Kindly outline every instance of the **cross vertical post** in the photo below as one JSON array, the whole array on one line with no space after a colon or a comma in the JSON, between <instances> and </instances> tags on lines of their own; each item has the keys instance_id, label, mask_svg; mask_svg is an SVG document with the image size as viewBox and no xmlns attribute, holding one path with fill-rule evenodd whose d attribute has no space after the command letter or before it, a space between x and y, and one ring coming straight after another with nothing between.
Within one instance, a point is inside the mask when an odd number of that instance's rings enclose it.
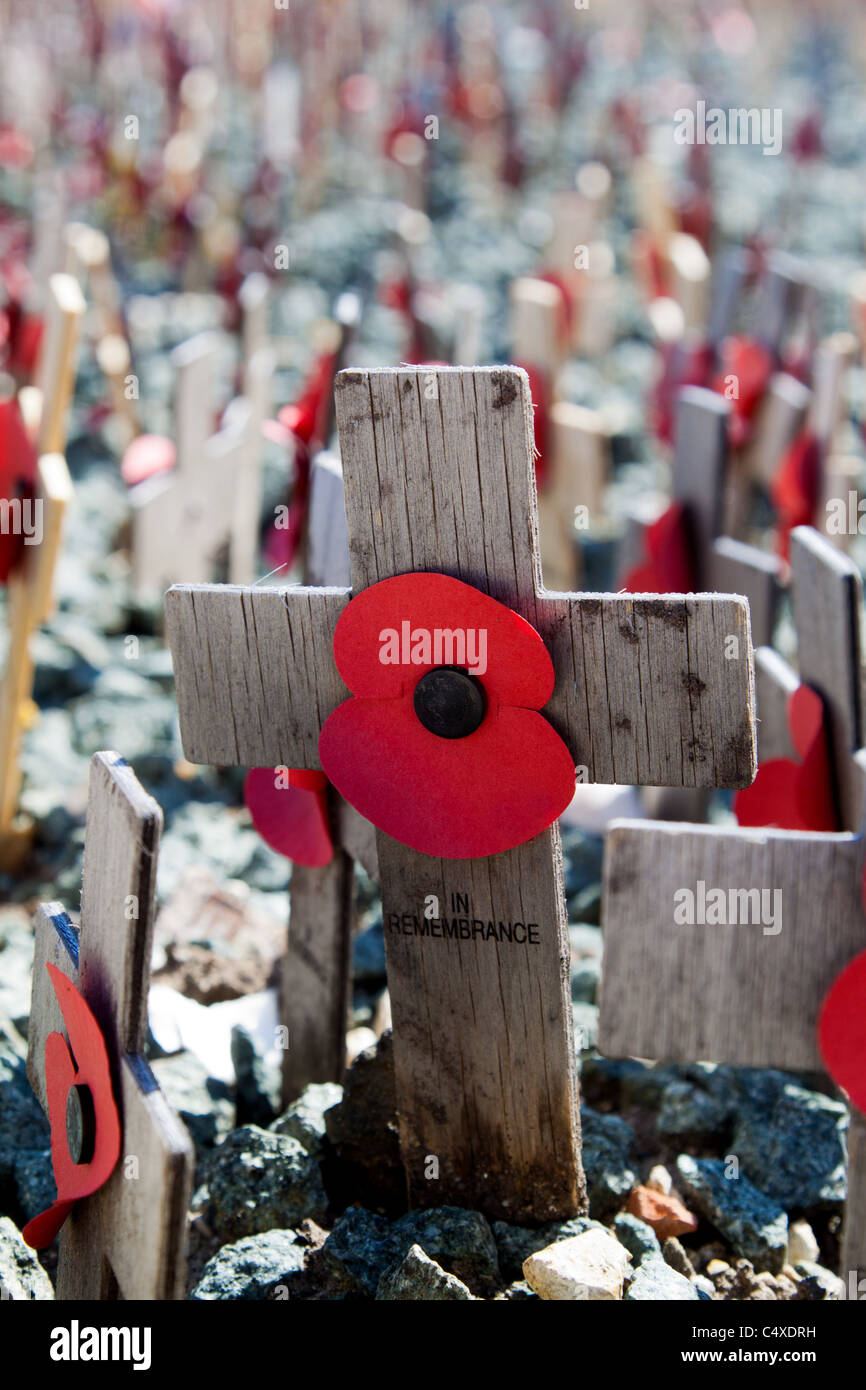
<instances>
[{"instance_id":1,"label":"cross vertical post","mask_svg":"<svg viewBox=\"0 0 866 1390\"><path fill-rule=\"evenodd\" d=\"M160 1090L144 1057L156 870L162 815L159 805L145 793L127 764L116 752L99 752L91 760L83 877L80 932L59 903L42 904L37 917L31 1018L28 1036L28 1076L41 1105L47 1106L45 1046L49 1033L66 1031L46 964L52 963L76 985L97 1020L106 1043L122 1128L121 1156L108 1181L93 1194L77 1202L61 1230L57 1296L62 1299L170 1299L184 1296L186 1218L192 1181L193 1155L189 1135Z\"/></svg>"}]
</instances>

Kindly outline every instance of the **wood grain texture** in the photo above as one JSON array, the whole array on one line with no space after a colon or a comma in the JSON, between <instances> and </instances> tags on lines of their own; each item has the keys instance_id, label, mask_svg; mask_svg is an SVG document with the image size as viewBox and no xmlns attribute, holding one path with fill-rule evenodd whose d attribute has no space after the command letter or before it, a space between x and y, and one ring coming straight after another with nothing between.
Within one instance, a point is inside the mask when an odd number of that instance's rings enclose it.
<instances>
[{"instance_id":1,"label":"wood grain texture","mask_svg":"<svg viewBox=\"0 0 866 1390\"><path fill-rule=\"evenodd\" d=\"M417 1205L465 1204L510 1221L545 1221L584 1209L568 968L569 958L558 835L555 828L510 852L479 861L447 862L416 853L380 832L377 837L392 1014L401 1145L411 1201ZM358 591L391 574L427 569L450 573L533 615L539 583L529 393L523 372L482 370L435 372L438 397L424 405L419 372L343 372L337 380L337 412L344 471L353 586ZM425 1177L425 1159L439 1158L439 1180ZM439 919L424 917L426 899L435 898ZM514 933L523 941L500 939L500 920Z\"/></svg>"},{"instance_id":2,"label":"wood grain texture","mask_svg":"<svg viewBox=\"0 0 866 1390\"><path fill-rule=\"evenodd\" d=\"M353 865L347 854L338 847L330 864L319 869L293 865L290 889L290 910L287 953L281 965L280 1020L288 1029L288 1047L283 1055L282 1096L284 1105L297 1098L307 1084L326 1081L341 1081L345 1068L345 1043L350 998L352 926L355 894Z\"/></svg>"},{"instance_id":3,"label":"wood grain texture","mask_svg":"<svg viewBox=\"0 0 866 1390\"><path fill-rule=\"evenodd\" d=\"M281 766L318 769L318 736L324 720L349 694L334 666L332 648L334 627L350 596L346 589L247 589L230 586L173 586L165 598L166 633L172 652L184 753L191 761L226 766Z\"/></svg>"},{"instance_id":4,"label":"wood grain texture","mask_svg":"<svg viewBox=\"0 0 866 1390\"><path fill-rule=\"evenodd\" d=\"M791 534L790 548L794 618L798 639L798 663L800 680L820 692L828 712L838 806L843 829L855 830L860 827L863 795L861 774L852 756L863 744L862 580L855 564L810 527L796 527Z\"/></svg>"},{"instance_id":5,"label":"wood grain texture","mask_svg":"<svg viewBox=\"0 0 866 1390\"><path fill-rule=\"evenodd\" d=\"M99 1023L108 1048L122 1125L121 1159L105 1186L76 1205L61 1232L57 1295L60 1299L180 1299L184 1294L186 1218L192 1182L193 1152L189 1136L163 1095L142 1055L146 1033L156 860L163 813L118 754L103 751L92 759L85 846L81 931L77 931L59 904L42 905L37 917L32 1010L28 1038L28 1076L41 1103L45 1106L44 1048L49 1031L66 1032L44 963L52 961L77 984Z\"/></svg>"},{"instance_id":6,"label":"wood grain texture","mask_svg":"<svg viewBox=\"0 0 866 1390\"><path fill-rule=\"evenodd\" d=\"M585 1191L580 1163L577 1082L574 1070L568 948L558 832L554 828L516 849L481 861L439 861L412 851L379 832L379 860L392 1016L401 1144L412 1205L425 1206L449 1202L481 1210L493 1218L515 1222L548 1220L576 1213L585 1206ZM439 1181L427 1180L424 1163L428 1155L439 1157ZM500 921L510 928L513 940L481 935L492 921L498 935ZM435 897L441 918L424 919L425 899Z\"/></svg>"},{"instance_id":7,"label":"wood grain texture","mask_svg":"<svg viewBox=\"0 0 866 1390\"><path fill-rule=\"evenodd\" d=\"M605 850L603 914L605 957L601 997L599 1049L607 1055L776 1067L793 1070L823 1070L816 1033L819 1010L830 985L855 955L866 947L866 928L860 891L864 841L858 836L614 822ZM775 935L765 934L763 925L678 925L674 918L677 889L695 890L699 879L709 888L780 890L782 929ZM832 930L827 930L828 884L833 884Z\"/></svg>"},{"instance_id":8,"label":"wood grain texture","mask_svg":"<svg viewBox=\"0 0 866 1390\"><path fill-rule=\"evenodd\" d=\"M558 689L544 712L593 781L655 785L746 786L753 780L755 766L752 655L747 606L743 600L705 595L680 597L546 594L539 575L535 488L530 467L532 418L526 377L515 369L437 369L438 397L424 397L424 374L415 370L344 372L337 379L337 411L342 450L353 586L357 591L391 574L427 569L455 575L518 611L540 631L554 662ZM394 504L392 475L404 480L406 505ZM739 659L725 659L725 637L738 637Z\"/></svg>"},{"instance_id":9,"label":"wood grain texture","mask_svg":"<svg viewBox=\"0 0 866 1390\"><path fill-rule=\"evenodd\" d=\"M739 787L751 784L755 768L753 663L748 608L746 601L726 596L552 596L541 604L537 623L557 670L557 689L544 712L570 748L576 764L588 767L588 781L656 786ZM736 637L738 656L727 660L724 654L728 637Z\"/></svg>"}]
</instances>

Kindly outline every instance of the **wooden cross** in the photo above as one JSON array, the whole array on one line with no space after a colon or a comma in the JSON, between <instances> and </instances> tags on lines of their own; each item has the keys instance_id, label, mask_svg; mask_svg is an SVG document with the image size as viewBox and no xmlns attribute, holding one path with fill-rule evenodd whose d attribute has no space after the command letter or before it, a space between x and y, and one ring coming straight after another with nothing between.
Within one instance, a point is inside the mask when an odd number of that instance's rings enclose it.
<instances>
[{"instance_id":1,"label":"wooden cross","mask_svg":"<svg viewBox=\"0 0 866 1390\"><path fill-rule=\"evenodd\" d=\"M387 577L426 569L452 575L511 607L537 628L553 660L557 686L544 714L566 743L585 780L700 785L747 785L753 778L752 657L746 604L732 597L546 594L539 565L528 378L516 368L344 370L337 379L337 414L346 494L352 589L283 589L177 586L166 597L166 624L174 661L184 753L192 762L317 768L321 724L348 695L332 660L333 629L353 595ZM568 952L558 830L555 824L524 845L482 860L443 861L415 852L379 831L377 841L393 1020L401 1142L411 1201L418 1206L453 1201L513 1220L545 1220L579 1211L584 1202L568 981ZM426 899L446 918L521 924L518 940L442 937L424 932ZM478 794L496 798L495 783Z\"/></svg>"},{"instance_id":2,"label":"wooden cross","mask_svg":"<svg viewBox=\"0 0 866 1390\"><path fill-rule=\"evenodd\" d=\"M120 290L113 272L109 239L104 232L79 222L70 222L64 229L65 269L84 285L96 310L97 324L96 359L108 383L113 411L119 422L123 440L126 445L139 433L139 423L134 401L127 396L127 379L132 370L130 348L121 306Z\"/></svg>"},{"instance_id":3,"label":"wooden cross","mask_svg":"<svg viewBox=\"0 0 866 1390\"><path fill-rule=\"evenodd\" d=\"M334 857L322 868L294 864L291 877L288 945L281 972L279 1017L288 1030L288 1046L283 1054L282 1095L287 1105L311 1082L341 1081L345 1070L347 1020L351 985L351 951L355 912L354 864L359 861L372 878L378 877L375 829L331 787L329 804ZM323 451L313 458L305 578L310 586L348 587L350 583L348 542L341 462L333 453Z\"/></svg>"},{"instance_id":4,"label":"wooden cross","mask_svg":"<svg viewBox=\"0 0 866 1390\"><path fill-rule=\"evenodd\" d=\"M37 913L32 1004L28 1038L28 1076L40 1102L46 1109L45 1044L49 1033L66 1031L46 964L53 964L74 982L95 1016L105 1038L122 1125L121 1158L107 1182L92 1195L77 1202L61 1230L57 1293L59 1299L170 1299L184 1296L186 1220L193 1172L193 1153L189 1134L167 1102L143 1056L146 1036L156 870L162 813L117 752L99 752L91 760L84 861L80 932L59 903L42 904Z\"/></svg>"},{"instance_id":5,"label":"wooden cross","mask_svg":"<svg viewBox=\"0 0 866 1390\"><path fill-rule=\"evenodd\" d=\"M856 568L809 528L792 531L791 555L801 655L801 679L818 689L827 703L844 833L824 834L762 829L725 829L644 822L614 822L606 849L603 906L605 957L598 1044L603 1054L812 1071L824 1070L817 1043L817 1021L823 1000L840 971L866 946L861 878L864 860L863 795L866 752L859 749L863 739L860 636L862 586ZM849 1133L848 1204L842 1247L842 1272L866 1269L866 1118L852 1109ZM702 882L705 894L720 888L736 913L726 912L728 925L685 925L675 922L676 893L693 892L696 921ZM764 671L769 691L783 689L778 672ZM789 756L788 749L773 747L772 756ZM766 691L759 675L759 702Z\"/></svg>"},{"instance_id":6,"label":"wooden cross","mask_svg":"<svg viewBox=\"0 0 866 1390\"><path fill-rule=\"evenodd\" d=\"M548 590L568 592L580 581L579 551L575 526L578 508L584 508L587 517L596 523L601 515L603 496L610 472L610 442L599 412L554 398L556 378L563 359L560 337L561 292L547 281L526 277L514 281L511 290L511 333L513 352L520 361L543 371L549 383L547 479L538 496L539 537L543 579Z\"/></svg>"},{"instance_id":7,"label":"wooden cross","mask_svg":"<svg viewBox=\"0 0 866 1390\"><path fill-rule=\"evenodd\" d=\"M251 579L258 519L249 506L251 471L257 475L258 429L254 406L244 397L237 397L226 412L221 429L211 434L214 416L213 396L218 340L214 333L202 333L180 345L171 355L176 377L176 462L171 472L156 475L131 488L133 583L138 594L153 594L180 577L196 582L210 578L224 553L232 579Z\"/></svg>"},{"instance_id":8,"label":"wooden cross","mask_svg":"<svg viewBox=\"0 0 866 1390\"><path fill-rule=\"evenodd\" d=\"M828 723L835 799L839 826L852 833L860 829L862 804L860 775L850 756L866 742L866 728L863 721L863 688L862 581L857 567L811 527L799 527L792 530L790 545L791 591L795 629L797 633L799 676L772 648L758 647L755 656L760 762L777 757L796 757L786 716L788 698L801 682L821 694Z\"/></svg>"},{"instance_id":9,"label":"wooden cross","mask_svg":"<svg viewBox=\"0 0 866 1390\"><path fill-rule=\"evenodd\" d=\"M672 473L672 497L684 506L689 527L697 589L742 594L749 600L752 634L755 643L768 644L773 637L781 566L775 555L722 534L724 513L729 402L717 392L702 387L688 386L680 389L677 400L676 439ZM633 507L629 509L621 569L632 567L647 524L644 510Z\"/></svg>"}]
</instances>

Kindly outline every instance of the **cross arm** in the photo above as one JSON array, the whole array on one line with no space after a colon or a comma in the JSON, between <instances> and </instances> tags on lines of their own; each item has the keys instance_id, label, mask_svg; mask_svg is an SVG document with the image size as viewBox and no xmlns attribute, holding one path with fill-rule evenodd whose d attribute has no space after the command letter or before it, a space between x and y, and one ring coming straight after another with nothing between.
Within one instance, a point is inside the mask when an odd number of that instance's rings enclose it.
<instances>
[{"instance_id":1,"label":"cross arm","mask_svg":"<svg viewBox=\"0 0 866 1390\"><path fill-rule=\"evenodd\" d=\"M819 834L623 821L613 823L606 848L603 918L605 938L605 981L601 997L599 1048L605 1055L651 1057L671 1061L704 1060L733 1065L770 1066L793 1070L823 1070L815 1032L822 1002L838 974L866 944L866 929L860 889L864 839L851 834ZM711 908L710 893L721 893Z\"/></svg>"},{"instance_id":2,"label":"cross arm","mask_svg":"<svg viewBox=\"0 0 866 1390\"><path fill-rule=\"evenodd\" d=\"M553 658L557 677L555 693L544 712L571 750L576 765L587 767L589 781L643 785L741 787L752 782L756 769L753 660L748 607L743 599L719 595L651 596L587 595L550 595L538 604L539 628Z\"/></svg>"},{"instance_id":3,"label":"cross arm","mask_svg":"<svg viewBox=\"0 0 866 1390\"><path fill-rule=\"evenodd\" d=\"M351 595L350 589L265 589L212 585L178 585L168 591L165 602L166 628L174 665L183 749L189 761L224 766L282 766L319 769L318 739L321 726L333 710L350 694L336 670L332 648L335 626Z\"/></svg>"}]
</instances>

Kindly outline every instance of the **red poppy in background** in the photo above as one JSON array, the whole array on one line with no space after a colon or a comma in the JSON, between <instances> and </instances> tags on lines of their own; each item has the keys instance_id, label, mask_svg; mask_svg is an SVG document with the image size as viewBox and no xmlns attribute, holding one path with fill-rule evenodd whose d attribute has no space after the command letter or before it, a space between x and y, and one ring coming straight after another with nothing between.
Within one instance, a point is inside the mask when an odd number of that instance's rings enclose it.
<instances>
[{"instance_id":1,"label":"red poppy in background","mask_svg":"<svg viewBox=\"0 0 866 1390\"><path fill-rule=\"evenodd\" d=\"M266 421L262 427L265 437L288 449L294 441L295 480L286 528L272 528L264 545L269 564L275 567L292 563L298 551L306 520L311 484L311 463L313 452L327 442L328 416L338 358L336 350L320 354L304 382L299 400L280 409L276 421Z\"/></svg>"},{"instance_id":2,"label":"red poppy in background","mask_svg":"<svg viewBox=\"0 0 866 1390\"><path fill-rule=\"evenodd\" d=\"M377 583L350 600L334 631L334 654L339 672L354 695L331 714L321 731L318 749L323 769L340 794L377 827L420 853L455 859L485 857L520 845L551 825L574 795L575 771L569 750L540 712L554 691L554 667L539 634L521 616L466 583L438 573L411 573Z\"/></svg>"},{"instance_id":3,"label":"red poppy in background","mask_svg":"<svg viewBox=\"0 0 866 1390\"><path fill-rule=\"evenodd\" d=\"M17 400L13 398L0 402L0 499L7 502L17 501L22 504L33 501L35 494L36 468L36 453L28 437ZM25 538L22 530L15 533L10 527L6 533L0 532L0 584L6 583L12 570L19 564L23 556Z\"/></svg>"},{"instance_id":4,"label":"red poppy in background","mask_svg":"<svg viewBox=\"0 0 866 1390\"><path fill-rule=\"evenodd\" d=\"M733 806L739 825L747 827L770 827L802 831L832 832L838 830L825 708L820 695L808 686L800 685L789 697L787 714L792 740L801 762L783 758L770 760L760 765L756 778L751 786L737 793Z\"/></svg>"},{"instance_id":5,"label":"red poppy in background","mask_svg":"<svg viewBox=\"0 0 866 1390\"><path fill-rule=\"evenodd\" d=\"M22 1232L25 1242L33 1248L43 1249L52 1243L76 1201L95 1192L108 1180L120 1156L121 1142L120 1120L112 1086L110 1063L104 1038L98 1023L87 1003L73 982L51 963L46 963L69 1040L55 1030L45 1040L44 1076L51 1133L51 1149L57 1196L51 1207L30 1220ZM67 1136L67 1102L72 1087L82 1087L89 1091L93 1109L92 1151L78 1163L70 1152Z\"/></svg>"},{"instance_id":6,"label":"red poppy in background","mask_svg":"<svg viewBox=\"0 0 866 1390\"><path fill-rule=\"evenodd\" d=\"M691 540L686 512L681 503L673 502L654 523L647 527L644 538L644 559L627 573L622 587L629 593L686 593L695 591L694 565Z\"/></svg>"},{"instance_id":7,"label":"red poppy in background","mask_svg":"<svg viewBox=\"0 0 866 1390\"><path fill-rule=\"evenodd\" d=\"M256 830L269 846L295 863L310 867L321 867L329 863L333 856L327 804L327 779L321 771L288 769L288 786L280 785L285 776L278 782L278 768L254 768L248 772L244 785L244 798Z\"/></svg>"},{"instance_id":8,"label":"red poppy in background","mask_svg":"<svg viewBox=\"0 0 866 1390\"><path fill-rule=\"evenodd\" d=\"M712 384L714 390L731 400L732 407L729 434L732 447L741 447L751 435L753 414L768 386L773 369L772 355L758 342L743 336L730 336L723 340L720 351L721 365Z\"/></svg>"},{"instance_id":9,"label":"red poppy in background","mask_svg":"<svg viewBox=\"0 0 866 1390\"><path fill-rule=\"evenodd\" d=\"M777 548L781 558L788 559L790 531L798 525L811 525L814 520L819 498L822 458L820 445L816 436L807 430L802 432L794 441L782 459L771 485L771 495L778 514L777 527Z\"/></svg>"},{"instance_id":10,"label":"red poppy in background","mask_svg":"<svg viewBox=\"0 0 866 1390\"><path fill-rule=\"evenodd\" d=\"M828 1072L861 1112L866 1113L866 952L860 952L840 973L825 998L819 1018L818 1031L819 1048ZM864 901L866 901L866 880L864 880Z\"/></svg>"}]
</instances>

